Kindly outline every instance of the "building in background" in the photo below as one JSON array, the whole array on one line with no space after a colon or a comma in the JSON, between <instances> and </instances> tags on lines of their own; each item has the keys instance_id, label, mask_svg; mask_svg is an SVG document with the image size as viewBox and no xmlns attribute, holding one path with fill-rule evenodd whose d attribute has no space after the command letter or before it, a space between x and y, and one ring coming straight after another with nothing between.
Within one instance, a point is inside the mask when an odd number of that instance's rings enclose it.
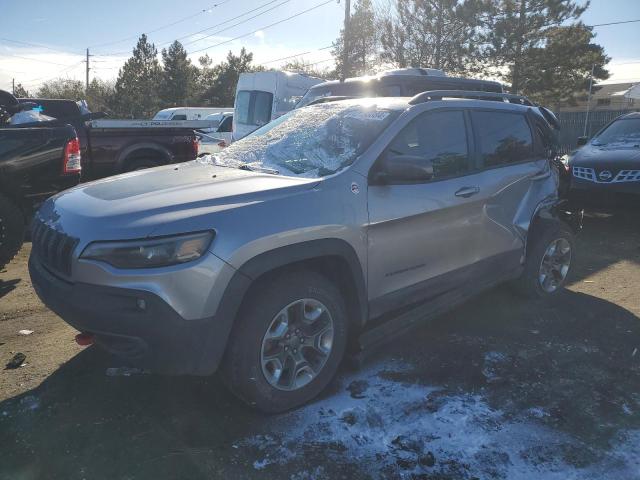
<instances>
[{"instance_id":1,"label":"building in background","mask_svg":"<svg viewBox=\"0 0 640 480\"><path fill-rule=\"evenodd\" d=\"M594 85L590 109L591 111L614 110L635 110L640 109L640 81L633 83L622 83L598 85ZM587 112L588 96L584 94L584 97L579 98L576 105L564 105L559 108L557 112Z\"/></svg>"}]
</instances>

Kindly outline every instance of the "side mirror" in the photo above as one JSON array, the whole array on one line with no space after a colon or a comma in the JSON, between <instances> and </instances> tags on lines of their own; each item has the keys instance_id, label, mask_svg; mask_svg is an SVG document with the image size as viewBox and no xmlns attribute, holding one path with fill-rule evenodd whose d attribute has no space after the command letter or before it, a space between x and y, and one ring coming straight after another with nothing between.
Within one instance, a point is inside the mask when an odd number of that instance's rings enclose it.
<instances>
[{"instance_id":1,"label":"side mirror","mask_svg":"<svg viewBox=\"0 0 640 480\"><path fill-rule=\"evenodd\" d=\"M587 136L579 136L577 140L577 146L582 146L587 144L589 139Z\"/></svg>"},{"instance_id":2,"label":"side mirror","mask_svg":"<svg viewBox=\"0 0 640 480\"><path fill-rule=\"evenodd\" d=\"M400 183L398 184L422 183L433 179L433 166L431 162L423 157L415 155L410 155L387 153L379 161L371 178L373 184L389 184Z\"/></svg>"}]
</instances>

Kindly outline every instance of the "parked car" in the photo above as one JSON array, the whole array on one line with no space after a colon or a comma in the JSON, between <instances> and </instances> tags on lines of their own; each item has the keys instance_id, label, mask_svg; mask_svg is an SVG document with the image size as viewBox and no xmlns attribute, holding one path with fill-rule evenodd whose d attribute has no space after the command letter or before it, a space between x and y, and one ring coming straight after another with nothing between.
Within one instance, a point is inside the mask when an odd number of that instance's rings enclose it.
<instances>
[{"instance_id":1,"label":"parked car","mask_svg":"<svg viewBox=\"0 0 640 480\"><path fill-rule=\"evenodd\" d=\"M270 71L268 72L242 73L237 84L234 110L233 137L234 141L242 138L263 125L293 109L297 103L311 86L322 82L322 79L303 74L279 71Z\"/></svg>"},{"instance_id":2,"label":"parked car","mask_svg":"<svg viewBox=\"0 0 640 480\"><path fill-rule=\"evenodd\" d=\"M320 101L328 97L343 97L347 98L366 97L381 97L400 96L411 97L421 92L432 90L454 90L498 92L503 92L502 85L498 82L482 80L448 77L442 70L419 68L406 68L386 71L374 76L369 76L349 78L343 82L335 80L317 84L309 88L295 108L299 108Z\"/></svg>"},{"instance_id":3,"label":"parked car","mask_svg":"<svg viewBox=\"0 0 640 480\"><path fill-rule=\"evenodd\" d=\"M48 201L37 214L30 266L32 281L42 301L89 340L139 366L163 373L209 375L219 369L231 390L250 405L267 412L285 411L313 399L332 379L348 346L369 346L404 331L417 321L429 318L494 285L512 280L523 293L538 299L556 295L566 283L574 253L574 234L581 217L565 210L557 195L557 174L550 163L550 125L537 107L505 102L521 98L502 94L473 94L476 99L449 99L457 93L427 92L412 98L357 99L315 105L290 112L213 156L176 166L167 166L84 185ZM53 241L71 247L62 251L49 248Z\"/></svg>"},{"instance_id":4,"label":"parked car","mask_svg":"<svg viewBox=\"0 0 640 480\"><path fill-rule=\"evenodd\" d=\"M570 175L569 190L569 198L579 206L594 207L614 207L618 206L635 207L640 206L640 111L620 116L602 129L590 140L586 137L580 137L579 143L580 148L565 157L564 161Z\"/></svg>"},{"instance_id":5,"label":"parked car","mask_svg":"<svg viewBox=\"0 0 640 480\"><path fill-rule=\"evenodd\" d=\"M9 120L25 108L12 95L4 91L0 91L0 270L10 261L20 249L25 235L25 230L35 211L46 198L79 183L81 167L79 142L73 127L56 121L10 124Z\"/></svg>"},{"instance_id":6,"label":"parked car","mask_svg":"<svg viewBox=\"0 0 640 480\"><path fill-rule=\"evenodd\" d=\"M233 111L233 107L174 107L161 110L153 117L153 120L198 120L205 119L208 115L217 114Z\"/></svg>"},{"instance_id":7,"label":"parked car","mask_svg":"<svg viewBox=\"0 0 640 480\"><path fill-rule=\"evenodd\" d=\"M228 113L209 115L205 120L218 120L220 124L215 128L198 130L205 134L200 136L199 155L217 153L232 143L233 112Z\"/></svg>"},{"instance_id":8,"label":"parked car","mask_svg":"<svg viewBox=\"0 0 640 480\"><path fill-rule=\"evenodd\" d=\"M80 141L83 165L83 181L101 178L124 172L132 171L166 164L182 162L196 158L198 144L194 128L178 121L163 123L140 120L127 121L99 120L106 115L101 112L91 112L84 101L78 102L70 100L26 98L19 101L35 103L38 110L47 115L74 126Z\"/></svg>"}]
</instances>

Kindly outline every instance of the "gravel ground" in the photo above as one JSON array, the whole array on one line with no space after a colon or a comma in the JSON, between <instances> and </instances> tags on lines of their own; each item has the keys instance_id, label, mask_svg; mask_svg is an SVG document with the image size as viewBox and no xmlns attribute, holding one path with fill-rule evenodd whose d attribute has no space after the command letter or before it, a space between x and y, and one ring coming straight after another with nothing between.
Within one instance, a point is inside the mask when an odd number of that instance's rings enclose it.
<instances>
[{"instance_id":1,"label":"gravel ground","mask_svg":"<svg viewBox=\"0 0 640 480\"><path fill-rule=\"evenodd\" d=\"M319 401L290 413L267 417L244 408L223 389L217 378L172 378L149 375L107 375L107 368L120 366L116 360L92 347L83 349L73 342L75 331L43 306L33 292L26 269L29 244L0 276L0 359L5 364L17 351L26 354L26 365L15 370L0 370L0 479L180 479L247 478L331 479L336 478L477 479L640 479L640 214L589 215L577 243L577 259L569 288L551 303L524 302L505 287L497 288L370 354L359 368L346 366ZM18 334L21 329L34 330L30 335Z\"/></svg>"}]
</instances>

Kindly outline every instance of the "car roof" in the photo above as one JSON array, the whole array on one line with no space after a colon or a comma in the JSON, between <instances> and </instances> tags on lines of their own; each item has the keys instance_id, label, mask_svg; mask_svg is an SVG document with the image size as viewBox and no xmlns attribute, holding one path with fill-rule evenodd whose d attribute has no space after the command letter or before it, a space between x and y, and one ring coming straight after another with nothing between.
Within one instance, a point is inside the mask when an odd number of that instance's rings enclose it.
<instances>
[{"instance_id":1,"label":"car roof","mask_svg":"<svg viewBox=\"0 0 640 480\"><path fill-rule=\"evenodd\" d=\"M640 118L640 112L630 112L630 113L622 115L615 120L621 119L636 118Z\"/></svg>"}]
</instances>

